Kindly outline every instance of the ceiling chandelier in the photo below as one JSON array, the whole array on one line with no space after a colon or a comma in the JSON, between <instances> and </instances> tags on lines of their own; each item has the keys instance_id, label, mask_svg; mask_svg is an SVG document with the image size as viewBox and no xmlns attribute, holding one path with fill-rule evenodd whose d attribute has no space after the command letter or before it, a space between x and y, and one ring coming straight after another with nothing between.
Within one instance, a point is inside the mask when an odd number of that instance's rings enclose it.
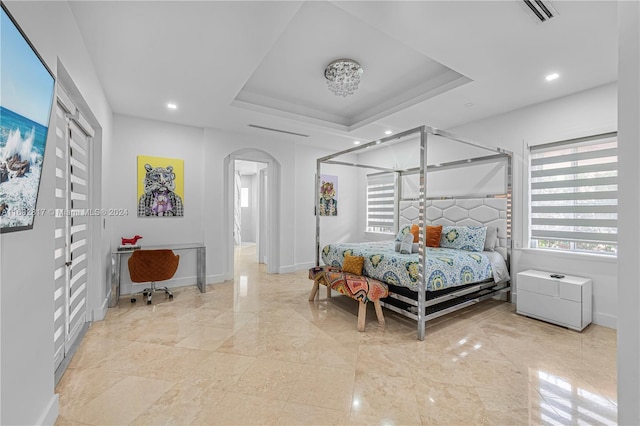
<instances>
[{"instance_id":1,"label":"ceiling chandelier","mask_svg":"<svg viewBox=\"0 0 640 426\"><path fill-rule=\"evenodd\" d=\"M339 59L330 63L325 69L324 74L329 89L334 95L345 97L354 93L357 89L360 82L360 78L364 71L358 62L351 59Z\"/></svg>"}]
</instances>

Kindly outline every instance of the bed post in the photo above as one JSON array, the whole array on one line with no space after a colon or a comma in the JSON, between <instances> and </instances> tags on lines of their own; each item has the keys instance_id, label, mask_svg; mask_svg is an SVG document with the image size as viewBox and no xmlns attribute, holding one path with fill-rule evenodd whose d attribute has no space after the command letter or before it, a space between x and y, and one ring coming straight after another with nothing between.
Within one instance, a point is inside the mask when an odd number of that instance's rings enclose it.
<instances>
[{"instance_id":1,"label":"bed post","mask_svg":"<svg viewBox=\"0 0 640 426\"><path fill-rule=\"evenodd\" d=\"M425 339L426 319L425 305L426 291L426 278L425 274L427 262L426 239L426 217L427 195L427 176L426 172L428 163L427 158L427 135L426 128L423 126L420 131L420 178L419 224L420 228L419 249L419 268L418 287L417 338L422 341Z\"/></svg>"},{"instance_id":2,"label":"bed post","mask_svg":"<svg viewBox=\"0 0 640 426\"><path fill-rule=\"evenodd\" d=\"M316 228L315 237L315 243L316 253L315 266L318 267L320 262L320 229L319 194L320 178L321 166L322 162L318 158L317 163L315 185L315 218Z\"/></svg>"},{"instance_id":3,"label":"bed post","mask_svg":"<svg viewBox=\"0 0 640 426\"><path fill-rule=\"evenodd\" d=\"M506 172L507 174L506 178L507 186L506 190L507 204L507 260L507 266L511 275L511 285L513 282L513 275L512 260L513 262L512 252L513 238L512 233L513 207L514 203L513 196L513 171L512 166L513 154L508 151L504 151L504 154L507 155L507 168ZM506 299L510 302L512 301L512 292L510 291Z\"/></svg>"}]
</instances>

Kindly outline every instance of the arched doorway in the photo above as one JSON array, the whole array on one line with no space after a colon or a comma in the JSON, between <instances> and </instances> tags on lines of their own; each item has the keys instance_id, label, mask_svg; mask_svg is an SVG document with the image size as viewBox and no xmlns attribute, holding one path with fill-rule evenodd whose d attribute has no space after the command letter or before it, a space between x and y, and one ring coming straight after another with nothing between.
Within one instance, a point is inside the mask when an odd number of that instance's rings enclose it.
<instances>
[{"instance_id":1,"label":"arched doorway","mask_svg":"<svg viewBox=\"0 0 640 426\"><path fill-rule=\"evenodd\" d=\"M280 261L280 200L281 196L280 183L280 164L274 157L262 150L250 148L246 148L231 153L224 159L224 188L226 204L224 215L225 226L224 239L228 254L225 280L234 278L234 239L235 173L235 161L240 160L267 163L266 172L267 177L266 190L269 199L266 205L266 242L263 246L268 273L278 273Z\"/></svg>"}]
</instances>

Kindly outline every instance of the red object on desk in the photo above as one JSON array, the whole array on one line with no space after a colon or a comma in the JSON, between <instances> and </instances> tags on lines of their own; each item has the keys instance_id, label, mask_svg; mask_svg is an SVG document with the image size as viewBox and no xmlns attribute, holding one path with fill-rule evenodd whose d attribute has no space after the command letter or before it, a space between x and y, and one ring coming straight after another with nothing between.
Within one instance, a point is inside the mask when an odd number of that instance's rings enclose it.
<instances>
[{"instance_id":1,"label":"red object on desk","mask_svg":"<svg viewBox=\"0 0 640 426\"><path fill-rule=\"evenodd\" d=\"M122 245L130 244L131 245L135 245L139 239L141 239L144 237L137 235L133 236L135 237L130 238L126 238L122 237L121 239Z\"/></svg>"}]
</instances>

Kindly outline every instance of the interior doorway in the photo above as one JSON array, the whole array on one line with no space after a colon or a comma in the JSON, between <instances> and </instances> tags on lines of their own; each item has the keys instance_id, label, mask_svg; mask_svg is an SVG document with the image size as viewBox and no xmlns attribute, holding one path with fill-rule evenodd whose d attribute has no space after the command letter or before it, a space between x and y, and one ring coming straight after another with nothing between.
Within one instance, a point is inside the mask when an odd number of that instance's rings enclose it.
<instances>
[{"instance_id":1,"label":"interior doorway","mask_svg":"<svg viewBox=\"0 0 640 426\"><path fill-rule=\"evenodd\" d=\"M267 243L267 227L268 201L266 180L268 175L267 163L254 161L240 160L236 159L234 164L235 174L234 197L235 201L234 216L234 245L236 249L255 246L255 258L258 263L269 263L265 248Z\"/></svg>"},{"instance_id":2,"label":"interior doorway","mask_svg":"<svg viewBox=\"0 0 640 426\"><path fill-rule=\"evenodd\" d=\"M280 269L280 178L281 169L279 162L272 156L263 150L248 148L236 151L227 156L224 161L224 197L226 206L224 216L224 231L226 249L224 255L226 259L225 281L234 278L236 244L242 246L243 242L255 244L255 257L258 263L264 263L267 273L278 273ZM251 241L253 233L247 234L247 230L242 224L242 210L241 203L238 207L240 222L239 226L236 225L236 201L242 203L242 174L237 181L236 162L239 170L246 163L256 163L255 194L256 206L255 241ZM239 189L240 197L236 197L236 185ZM248 190L247 195L250 204L252 197Z\"/></svg>"}]
</instances>

